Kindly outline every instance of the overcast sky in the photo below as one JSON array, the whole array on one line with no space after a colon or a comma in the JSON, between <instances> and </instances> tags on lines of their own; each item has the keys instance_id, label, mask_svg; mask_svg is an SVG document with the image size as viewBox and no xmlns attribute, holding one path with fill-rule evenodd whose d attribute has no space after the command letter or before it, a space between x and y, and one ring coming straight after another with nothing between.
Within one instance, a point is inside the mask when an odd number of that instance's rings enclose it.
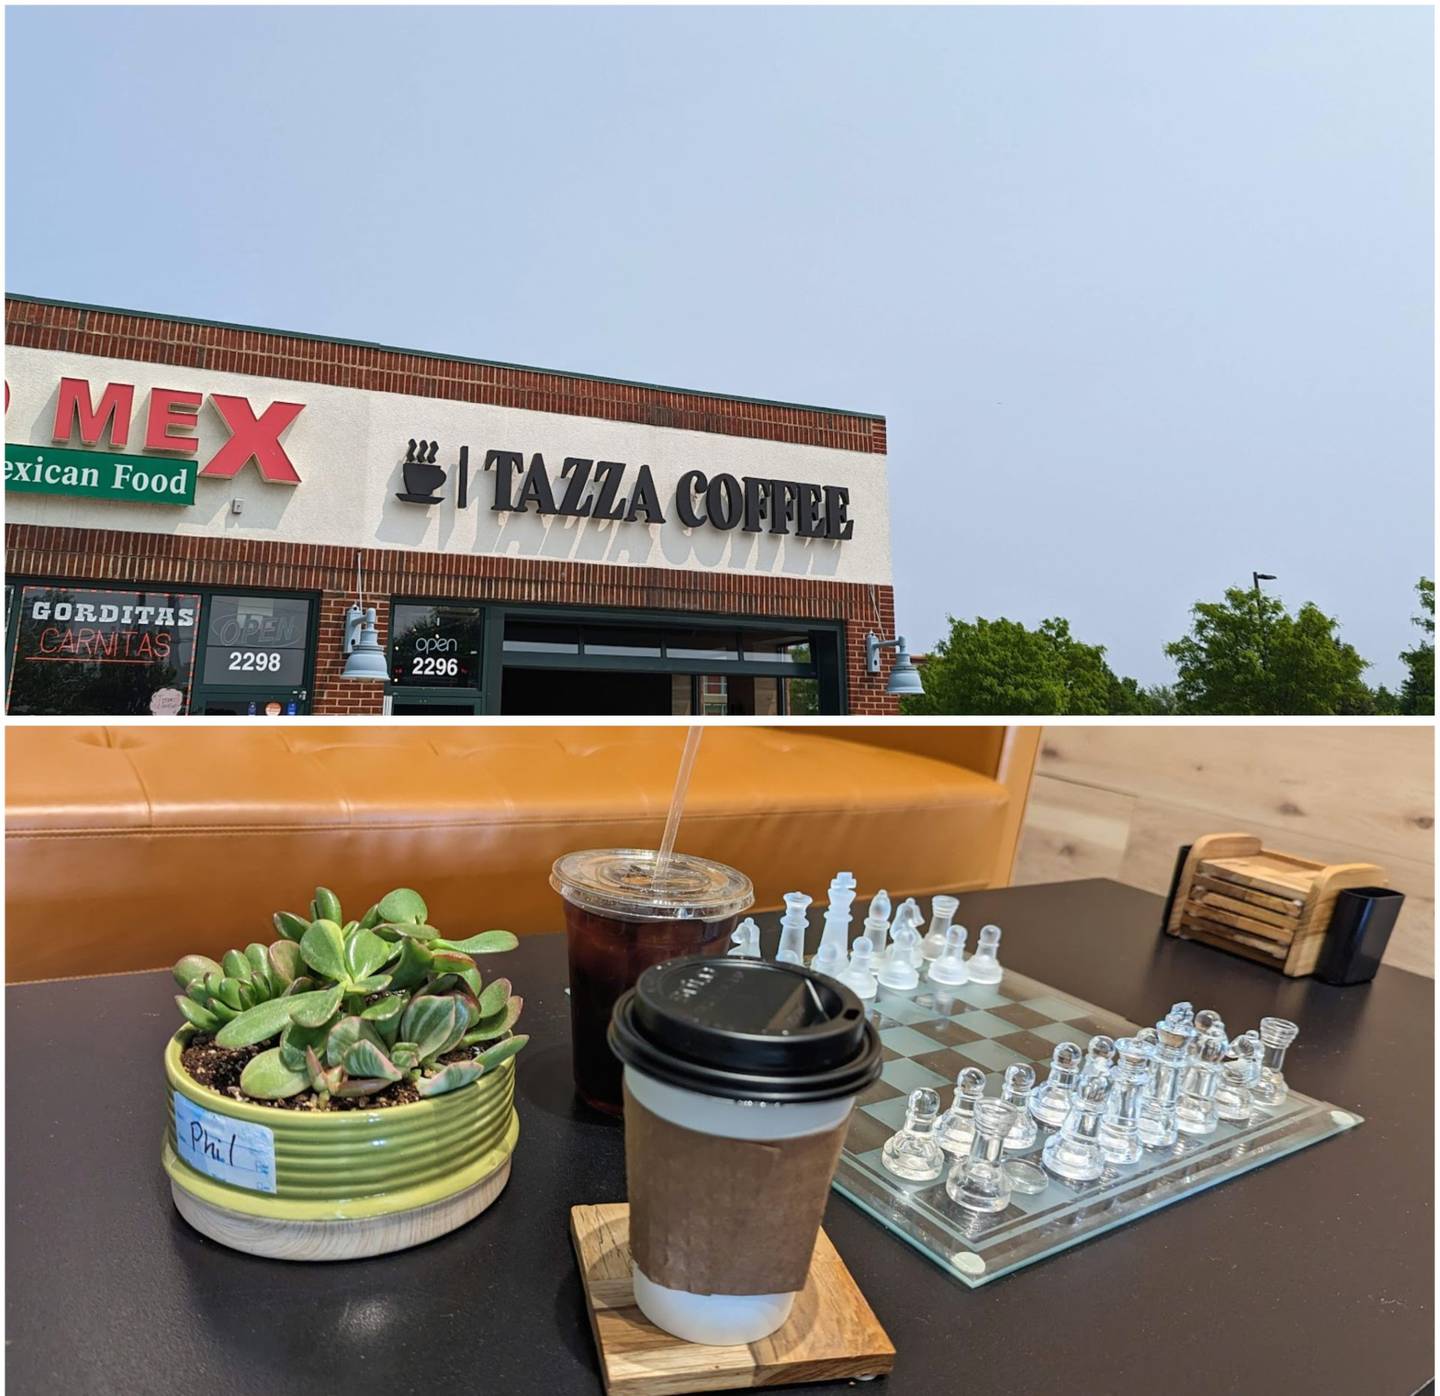
<instances>
[{"instance_id":1,"label":"overcast sky","mask_svg":"<svg viewBox=\"0 0 1440 1396\"><path fill-rule=\"evenodd\" d=\"M483 9L8 9L5 285L15 292L234 321L886 414L899 624L920 650L944 633L946 613L1037 621L1056 613L1142 682L1171 677L1161 646L1185 630L1189 606L1266 570L1291 608L1309 598L1341 618L1344 635L1374 662L1371 681L1398 682L1418 575L1432 573L1432 18L1428 9L488 10Z\"/></svg>"}]
</instances>

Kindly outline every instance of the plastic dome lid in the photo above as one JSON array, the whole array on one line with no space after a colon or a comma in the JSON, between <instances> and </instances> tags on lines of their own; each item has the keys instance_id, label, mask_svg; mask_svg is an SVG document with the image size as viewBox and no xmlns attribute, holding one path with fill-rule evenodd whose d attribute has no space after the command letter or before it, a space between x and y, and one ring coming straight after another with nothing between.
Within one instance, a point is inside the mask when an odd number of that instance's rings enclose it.
<instances>
[{"instance_id":1,"label":"plastic dome lid","mask_svg":"<svg viewBox=\"0 0 1440 1396\"><path fill-rule=\"evenodd\" d=\"M743 913L753 905L754 895L751 879L727 865L692 855L673 853L662 874L658 869L659 851L640 849L596 849L569 853L554 861L549 881L552 888L573 904L594 913L630 921L717 920Z\"/></svg>"}]
</instances>

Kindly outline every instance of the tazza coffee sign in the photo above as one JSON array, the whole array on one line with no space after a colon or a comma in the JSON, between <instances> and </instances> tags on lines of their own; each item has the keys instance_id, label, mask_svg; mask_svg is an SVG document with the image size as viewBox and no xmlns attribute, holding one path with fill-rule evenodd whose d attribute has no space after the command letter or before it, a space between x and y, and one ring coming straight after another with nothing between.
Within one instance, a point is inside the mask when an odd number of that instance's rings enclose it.
<instances>
[{"instance_id":1,"label":"tazza coffee sign","mask_svg":"<svg viewBox=\"0 0 1440 1396\"><path fill-rule=\"evenodd\" d=\"M774 478L713 474L693 468L680 476L672 496L662 501L649 466L571 456L564 457L557 472L551 471L541 453L487 449L481 470L491 475L491 510L662 525L672 516L688 528L708 527L840 541L852 538L855 524L849 516L849 490L845 487ZM449 470L454 472L456 508L468 508L471 479L468 445L459 447L457 460L448 468L436 463L439 443L411 438L402 467L404 489L396 494L401 501L427 506L441 503Z\"/></svg>"}]
</instances>

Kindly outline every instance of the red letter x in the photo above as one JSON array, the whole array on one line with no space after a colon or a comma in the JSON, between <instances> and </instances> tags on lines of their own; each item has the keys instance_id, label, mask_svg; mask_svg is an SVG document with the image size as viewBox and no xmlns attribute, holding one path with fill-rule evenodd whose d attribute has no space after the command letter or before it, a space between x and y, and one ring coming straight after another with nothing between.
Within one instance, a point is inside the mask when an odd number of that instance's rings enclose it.
<instances>
[{"instance_id":1,"label":"red letter x","mask_svg":"<svg viewBox=\"0 0 1440 1396\"><path fill-rule=\"evenodd\" d=\"M264 480L281 483L300 483L300 477L277 439L303 409L303 404L274 402L257 420L246 399L236 396L212 394L211 401L232 432L231 438L198 473L203 476L233 478L253 456Z\"/></svg>"}]
</instances>

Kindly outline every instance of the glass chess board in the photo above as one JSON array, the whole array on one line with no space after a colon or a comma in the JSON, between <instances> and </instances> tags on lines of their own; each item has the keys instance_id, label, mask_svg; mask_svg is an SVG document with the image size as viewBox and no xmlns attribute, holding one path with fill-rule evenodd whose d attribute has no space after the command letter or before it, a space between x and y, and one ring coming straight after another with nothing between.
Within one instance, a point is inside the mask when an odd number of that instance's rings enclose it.
<instances>
[{"instance_id":1,"label":"glass chess board","mask_svg":"<svg viewBox=\"0 0 1440 1396\"><path fill-rule=\"evenodd\" d=\"M1092 1035L1129 1036L1137 1031L1136 1024L1008 969L999 986L963 985L940 992L922 979L920 990L905 996L881 988L869 1011L879 1031L885 1058L881 1079L860 1096L834 1180L835 1189L964 1283L974 1288L1237 1175L1361 1124L1361 1116L1291 1091L1284 1105L1241 1126L1220 1122L1215 1134L1200 1139L1182 1134L1173 1150L1147 1151L1139 1165L1107 1168L1093 1183L1071 1184L1052 1178L1043 1192L1031 1196L1015 1191L1005 1212L981 1216L958 1207L945 1192L944 1176L930 1183L907 1183L883 1169L882 1144L903 1124L908 1093L923 1086L937 1090L946 1109L959 1071L972 1065L987 1073L986 1096L999 1097L1004 1068L1015 1062L1030 1062L1043 1082L1054 1045L1069 1039L1083 1048ZM1039 1164L1042 1142L1055 1132L1042 1126L1035 1147L1020 1157Z\"/></svg>"}]
</instances>

